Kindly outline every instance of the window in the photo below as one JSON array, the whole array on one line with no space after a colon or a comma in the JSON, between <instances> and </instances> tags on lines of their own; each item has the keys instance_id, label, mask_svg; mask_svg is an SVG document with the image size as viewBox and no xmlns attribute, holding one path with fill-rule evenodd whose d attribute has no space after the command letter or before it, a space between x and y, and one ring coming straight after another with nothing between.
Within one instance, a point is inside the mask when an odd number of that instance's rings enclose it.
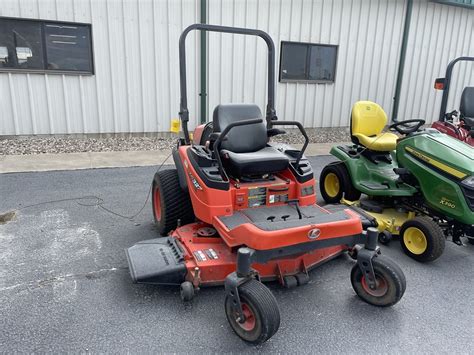
<instances>
[{"instance_id":1,"label":"window","mask_svg":"<svg viewBox=\"0 0 474 355\"><path fill-rule=\"evenodd\" d=\"M335 77L337 54L337 45L332 45L290 42L281 42L280 73L279 82L301 81L319 83L327 83L334 82Z\"/></svg>"},{"instance_id":2,"label":"window","mask_svg":"<svg viewBox=\"0 0 474 355\"><path fill-rule=\"evenodd\" d=\"M61 72L93 73L91 26L87 24L66 23L58 22L4 18L0 18L0 70L7 71L22 70L26 71Z\"/></svg>"},{"instance_id":3,"label":"window","mask_svg":"<svg viewBox=\"0 0 474 355\"><path fill-rule=\"evenodd\" d=\"M449 5L463 7L470 9L474 9L474 0L431 0L431 1L442 4L447 5Z\"/></svg>"}]
</instances>

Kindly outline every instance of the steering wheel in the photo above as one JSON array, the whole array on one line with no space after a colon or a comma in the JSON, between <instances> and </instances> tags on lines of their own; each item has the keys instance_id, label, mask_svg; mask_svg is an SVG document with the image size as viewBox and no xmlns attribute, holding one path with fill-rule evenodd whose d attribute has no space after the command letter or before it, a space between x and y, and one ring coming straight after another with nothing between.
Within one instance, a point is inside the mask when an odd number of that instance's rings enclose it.
<instances>
[{"instance_id":1,"label":"steering wheel","mask_svg":"<svg viewBox=\"0 0 474 355\"><path fill-rule=\"evenodd\" d=\"M394 130L400 133L400 134L407 135L414 132L418 131L420 127L424 125L425 124L425 120L419 119L409 119L411 120L407 120L394 123L393 124L389 126L389 129L393 131Z\"/></svg>"}]
</instances>

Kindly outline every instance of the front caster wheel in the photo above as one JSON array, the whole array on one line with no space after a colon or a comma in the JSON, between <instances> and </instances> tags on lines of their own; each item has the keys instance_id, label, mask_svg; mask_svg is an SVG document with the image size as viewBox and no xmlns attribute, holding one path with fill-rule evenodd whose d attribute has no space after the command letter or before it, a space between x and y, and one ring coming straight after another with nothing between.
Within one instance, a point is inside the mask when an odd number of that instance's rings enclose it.
<instances>
[{"instance_id":1,"label":"front caster wheel","mask_svg":"<svg viewBox=\"0 0 474 355\"><path fill-rule=\"evenodd\" d=\"M372 260L372 264L374 269L376 280L376 288L371 290L358 264L355 264L351 272L351 281L353 288L358 296L367 303L377 306L385 307L395 305L402 297L406 288L406 281L404 273L397 264L396 264L390 259L382 255L377 255Z\"/></svg>"},{"instance_id":2,"label":"front caster wheel","mask_svg":"<svg viewBox=\"0 0 474 355\"><path fill-rule=\"evenodd\" d=\"M238 317L234 309L231 297L227 296L225 300L225 312L230 325L236 334L245 341L255 344L260 344L271 338L278 330L280 323L280 314L277 302L270 290L259 281L252 279L239 286L238 290L243 312L246 320L242 322Z\"/></svg>"}]
</instances>

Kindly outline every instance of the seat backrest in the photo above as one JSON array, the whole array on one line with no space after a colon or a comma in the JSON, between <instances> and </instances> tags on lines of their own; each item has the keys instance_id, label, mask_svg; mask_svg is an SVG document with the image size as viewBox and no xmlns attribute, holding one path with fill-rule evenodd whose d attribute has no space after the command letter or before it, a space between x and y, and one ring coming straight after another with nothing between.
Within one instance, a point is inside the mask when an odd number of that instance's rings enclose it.
<instances>
[{"instance_id":1,"label":"seat backrest","mask_svg":"<svg viewBox=\"0 0 474 355\"><path fill-rule=\"evenodd\" d=\"M221 149L225 149L237 153L254 152L265 147L268 140L265 120L261 124L257 124L238 126L231 129L224 140L221 145ZM231 123L239 121L258 118L262 118L262 114L259 107L254 104L221 104L214 109L213 118L213 126L214 132L221 132Z\"/></svg>"},{"instance_id":2,"label":"seat backrest","mask_svg":"<svg viewBox=\"0 0 474 355\"><path fill-rule=\"evenodd\" d=\"M351 135L356 134L362 134L368 136L372 136L381 133L387 123L387 116L381 106L371 101L358 101L353 106L351 114Z\"/></svg>"},{"instance_id":3,"label":"seat backrest","mask_svg":"<svg viewBox=\"0 0 474 355\"><path fill-rule=\"evenodd\" d=\"M462 94L461 98L460 107L460 111L461 117L474 118L474 87L465 87Z\"/></svg>"}]
</instances>

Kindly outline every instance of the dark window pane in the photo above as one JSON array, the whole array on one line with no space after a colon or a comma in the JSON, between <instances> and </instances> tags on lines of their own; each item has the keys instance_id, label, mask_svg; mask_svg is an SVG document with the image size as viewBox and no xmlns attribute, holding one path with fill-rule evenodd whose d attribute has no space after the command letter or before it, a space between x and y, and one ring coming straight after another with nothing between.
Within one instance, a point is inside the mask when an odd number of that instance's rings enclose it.
<instances>
[{"instance_id":1,"label":"dark window pane","mask_svg":"<svg viewBox=\"0 0 474 355\"><path fill-rule=\"evenodd\" d=\"M62 24L46 23L45 28L47 59L47 69L58 70L66 70L83 71L92 72L90 40L90 30L88 26L84 26L71 24Z\"/></svg>"},{"instance_id":2,"label":"dark window pane","mask_svg":"<svg viewBox=\"0 0 474 355\"><path fill-rule=\"evenodd\" d=\"M312 45L310 53L309 76L309 80L334 81L335 71L336 57L337 47Z\"/></svg>"},{"instance_id":3,"label":"dark window pane","mask_svg":"<svg viewBox=\"0 0 474 355\"><path fill-rule=\"evenodd\" d=\"M306 67L307 57L308 45L304 44L288 43L282 43L281 76L281 80L307 80L307 71Z\"/></svg>"},{"instance_id":4,"label":"dark window pane","mask_svg":"<svg viewBox=\"0 0 474 355\"><path fill-rule=\"evenodd\" d=\"M44 69L41 30L41 24L38 22L34 22L11 20L0 19L0 67L9 68L40 69Z\"/></svg>"}]
</instances>

